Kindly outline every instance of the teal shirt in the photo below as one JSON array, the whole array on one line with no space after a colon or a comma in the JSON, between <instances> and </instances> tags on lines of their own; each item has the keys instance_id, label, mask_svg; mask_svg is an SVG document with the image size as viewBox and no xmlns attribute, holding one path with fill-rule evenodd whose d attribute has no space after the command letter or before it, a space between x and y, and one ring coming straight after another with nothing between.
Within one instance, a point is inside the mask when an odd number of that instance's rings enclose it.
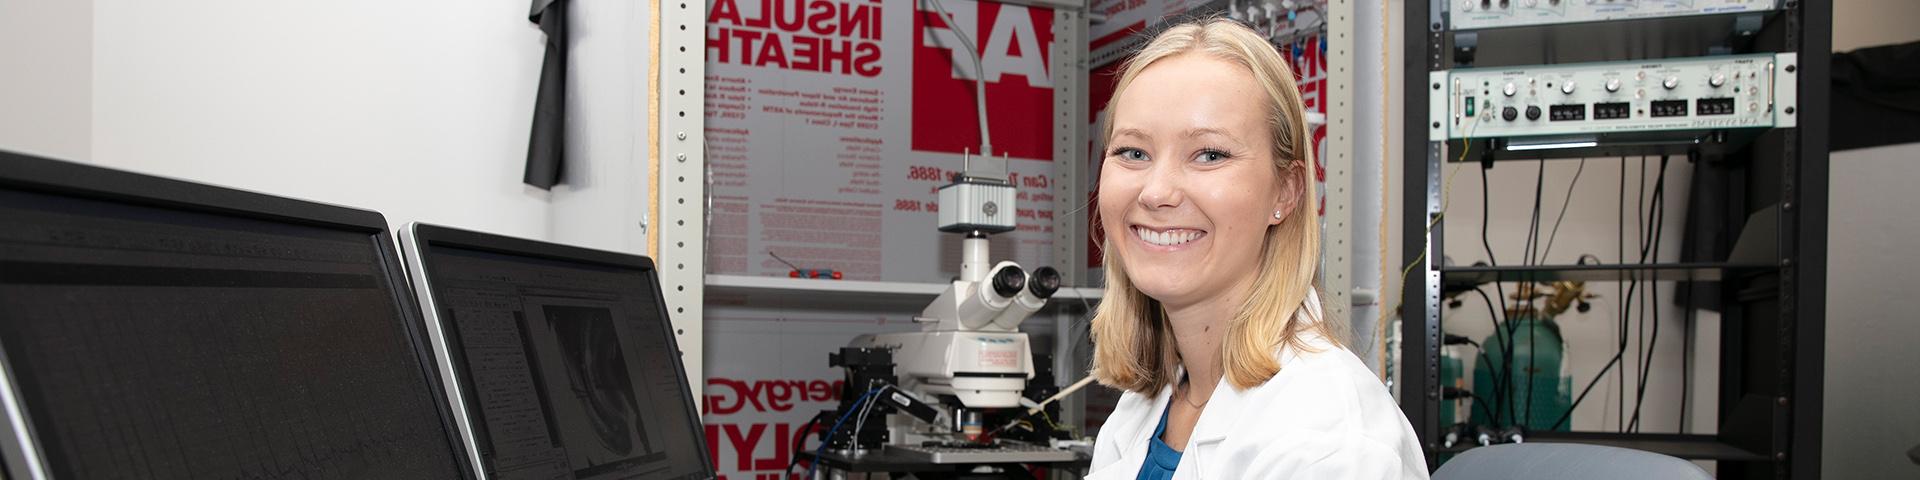
<instances>
[{"instance_id":1,"label":"teal shirt","mask_svg":"<svg viewBox=\"0 0 1920 480\"><path fill-rule=\"evenodd\" d=\"M1149 450L1140 470L1136 476L1136 480L1171 480L1182 456L1182 452L1173 448L1164 442L1162 438L1167 426L1171 403L1169 402L1168 410L1163 411L1163 415L1149 440Z\"/></svg>"}]
</instances>

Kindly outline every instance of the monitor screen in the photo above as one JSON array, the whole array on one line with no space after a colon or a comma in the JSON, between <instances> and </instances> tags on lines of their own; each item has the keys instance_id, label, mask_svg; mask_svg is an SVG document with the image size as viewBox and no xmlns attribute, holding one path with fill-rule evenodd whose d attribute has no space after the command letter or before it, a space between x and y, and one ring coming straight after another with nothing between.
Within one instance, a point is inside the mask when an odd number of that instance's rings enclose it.
<instances>
[{"instance_id":1,"label":"monitor screen","mask_svg":"<svg viewBox=\"0 0 1920 480\"><path fill-rule=\"evenodd\" d=\"M420 260L418 276L433 318L437 317L456 385L451 386L464 408L472 447L493 479L655 479L712 478L703 436L652 265L644 258L421 225L414 228L408 252Z\"/></svg>"},{"instance_id":2,"label":"monitor screen","mask_svg":"<svg viewBox=\"0 0 1920 480\"><path fill-rule=\"evenodd\" d=\"M32 440L6 439L14 475L60 478L343 478L444 479L465 476L450 420L439 401L423 334L404 290L396 256L378 214L4 154L0 155L0 227L0 340L10 388ZM6 178L14 170L129 188L123 191L62 192L64 187ZM286 216L303 209L366 220L372 225L344 226ZM246 214L254 200L280 208L270 216ZM217 199L218 206L194 207L179 198ZM139 198L143 189L177 197L163 201ZM35 458L36 470L23 470L18 458Z\"/></svg>"}]
</instances>

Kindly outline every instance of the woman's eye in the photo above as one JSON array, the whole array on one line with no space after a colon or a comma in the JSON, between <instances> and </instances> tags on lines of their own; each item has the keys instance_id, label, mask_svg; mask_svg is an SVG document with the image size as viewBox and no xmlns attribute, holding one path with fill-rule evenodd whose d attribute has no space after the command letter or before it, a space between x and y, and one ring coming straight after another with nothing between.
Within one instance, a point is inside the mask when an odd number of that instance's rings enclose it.
<instances>
[{"instance_id":1,"label":"woman's eye","mask_svg":"<svg viewBox=\"0 0 1920 480\"><path fill-rule=\"evenodd\" d=\"M1143 161L1147 158L1143 150L1131 148L1124 148L1116 151L1115 154L1124 160L1135 161Z\"/></svg>"},{"instance_id":2,"label":"woman's eye","mask_svg":"<svg viewBox=\"0 0 1920 480\"><path fill-rule=\"evenodd\" d=\"M1202 163L1216 163L1231 157L1229 155L1223 152L1215 150L1204 150L1196 158L1196 160Z\"/></svg>"}]
</instances>

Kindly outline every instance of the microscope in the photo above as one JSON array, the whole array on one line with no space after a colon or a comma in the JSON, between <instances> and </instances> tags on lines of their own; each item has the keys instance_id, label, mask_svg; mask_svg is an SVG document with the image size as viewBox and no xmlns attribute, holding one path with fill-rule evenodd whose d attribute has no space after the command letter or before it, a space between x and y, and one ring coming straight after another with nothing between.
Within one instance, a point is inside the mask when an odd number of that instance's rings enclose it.
<instances>
[{"instance_id":1,"label":"microscope","mask_svg":"<svg viewBox=\"0 0 1920 480\"><path fill-rule=\"evenodd\" d=\"M913 319L922 327L916 332L861 335L831 361L859 378L895 380L878 371L890 369L898 384L869 380L863 385L853 385L844 393L858 396L863 388L878 392L862 418L877 412L887 417L885 434L875 435L858 426L842 444L856 451L880 442L923 454L932 463L959 463L991 457L1016 461L1071 461L1071 452L1024 445L1020 448L993 441L989 415L1015 413L1035 403L1024 395L1036 373L1028 336L1017 328L1061 287L1061 277L1055 269L1044 266L1030 271L1011 261L991 262L988 236L1015 230L1015 188L1006 178L1004 159L975 160L968 156L964 170L938 191L940 231L964 235L960 273L935 300Z\"/></svg>"}]
</instances>

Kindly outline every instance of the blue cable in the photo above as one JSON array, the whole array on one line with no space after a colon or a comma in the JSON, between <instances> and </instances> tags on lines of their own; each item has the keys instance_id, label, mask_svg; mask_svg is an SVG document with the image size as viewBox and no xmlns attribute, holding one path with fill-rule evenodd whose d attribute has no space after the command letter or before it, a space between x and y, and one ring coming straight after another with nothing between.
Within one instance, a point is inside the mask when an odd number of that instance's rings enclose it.
<instances>
[{"instance_id":1,"label":"blue cable","mask_svg":"<svg viewBox=\"0 0 1920 480\"><path fill-rule=\"evenodd\" d=\"M857 399L843 415L837 420L824 437L816 451L816 457L810 464L806 478L810 479L814 477L817 467L821 463L824 451L839 429L852 414L859 410L860 406L872 396L882 389L876 388L868 391ZM855 437L856 444L858 432L854 432Z\"/></svg>"}]
</instances>

